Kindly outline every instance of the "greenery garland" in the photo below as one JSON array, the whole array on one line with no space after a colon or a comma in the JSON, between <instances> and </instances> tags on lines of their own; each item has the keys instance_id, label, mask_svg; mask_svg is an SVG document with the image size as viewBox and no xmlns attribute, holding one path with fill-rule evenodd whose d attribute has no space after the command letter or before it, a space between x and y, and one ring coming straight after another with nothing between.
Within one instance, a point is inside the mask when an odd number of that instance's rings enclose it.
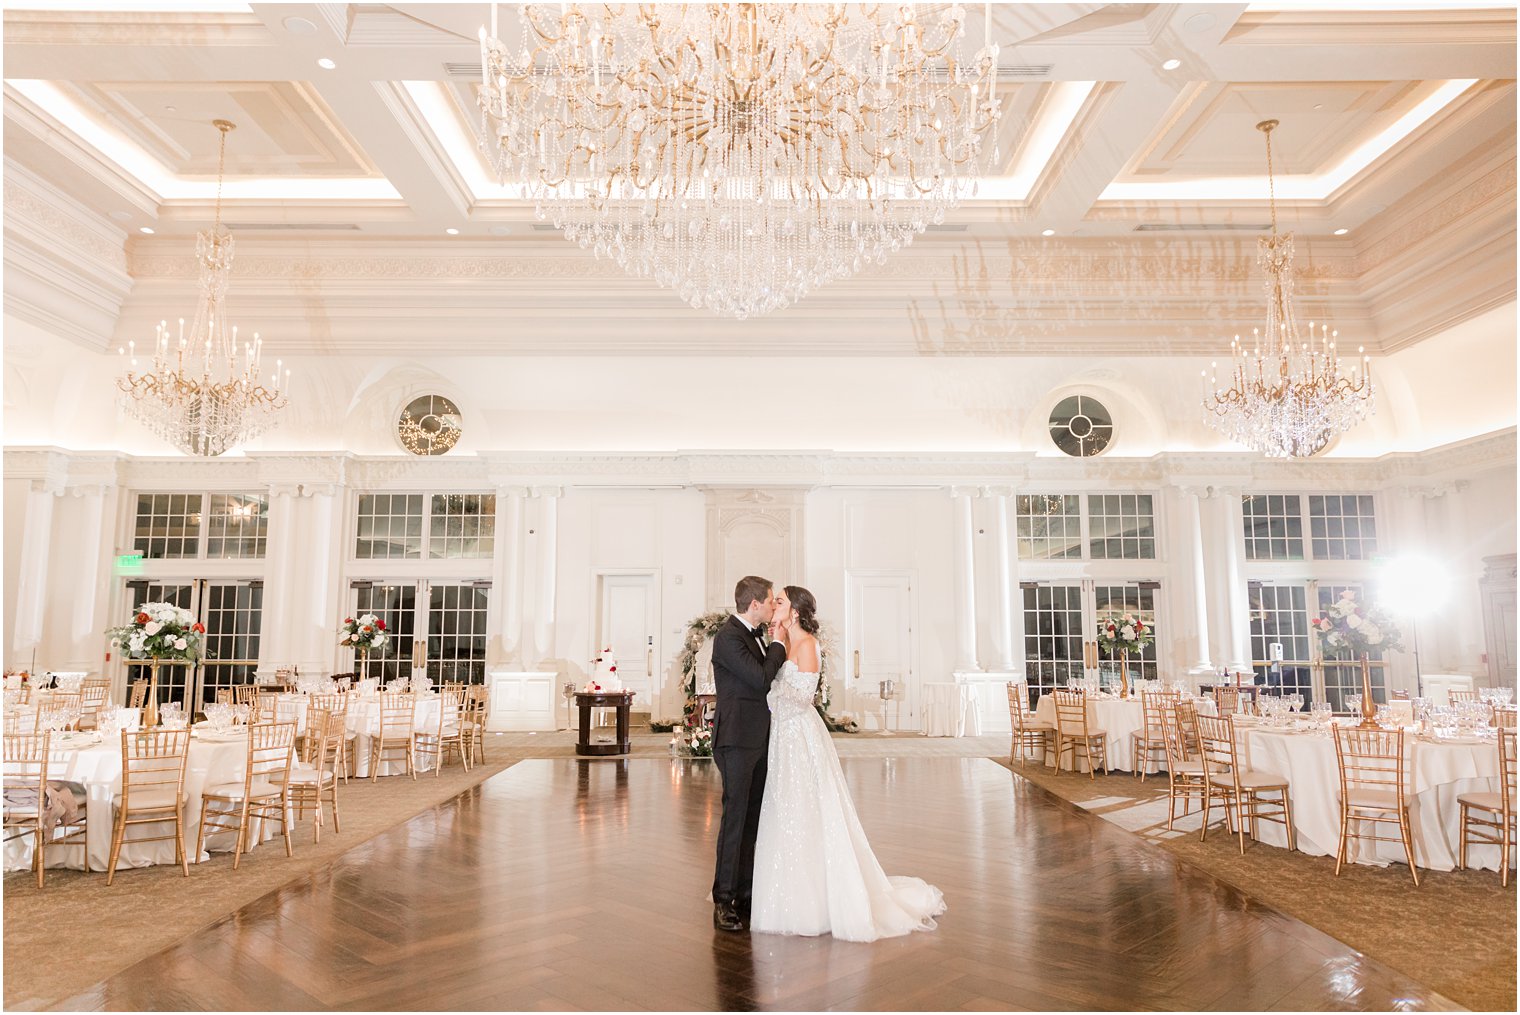
<instances>
[{"instance_id":1,"label":"greenery garland","mask_svg":"<svg viewBox=\"0 0 1520 1015\"><path fill-rule=\"evenodd\" d=\"M706 641L715 636L732 614L726 611L712 611L698 616L688 623L679 662L685 698L683 713L683 726L691 730L697 725L696 708L696 659ZM830 731L858 732L859 726L852 720L842 720L829 716L828 709L831 700L828 678L828 662L833 650L832 629L823 626L819 634L820 662L820 685L815 700L815 706Z\"/></svg>"}]
</instances>

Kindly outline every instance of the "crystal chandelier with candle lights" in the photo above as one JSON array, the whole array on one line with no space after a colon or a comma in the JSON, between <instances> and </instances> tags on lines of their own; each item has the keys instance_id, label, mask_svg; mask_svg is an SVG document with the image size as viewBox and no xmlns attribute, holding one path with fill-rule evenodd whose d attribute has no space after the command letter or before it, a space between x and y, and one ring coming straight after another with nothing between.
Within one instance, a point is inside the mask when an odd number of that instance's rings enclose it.
<instances>
[{"instance_id":1,"label":"crystal chandelier with candle lights","mask_svg":"<svg viewBox=\"0 0 1520 1015\"><path fill-rule=\"evenodd\" d=\"M128 396L125 401L128 413L187 455L207 457L219 455L279 423L277 413L287 405L288 372L279 361L266 386L261 379L262 341L257 333L240 347L236 326L228 327L225 315L225 298L233 260L233 236L221 225L220 208L227 135L236 125L220 118L212 123L221 132L214 226L198 233L196 257L200 267L200 301L187 333L185 318L179 318L177 331L165 320L157 324L151 372L139 372L135 341L119 352L130 359L131 367L116 383Z\"/></svg>"},{"instance_id":2,"label":"crystal chandelier with candle lights","mask_svg":"<svg viewBox=\"0 0 1520 1015\"><path fill-rule=\"evenodd\" d=\"M1310 320L1308 329L1301 332L1294 314L1294 233L1277 233L1277 194L1272 176L1272 132L1278 120L1263 120L1255 126L1266 138L1266 178L1272 214L1272 236L1257 240L1257 261L1266 273L1266 330L1257 327L1249 350L1238 334L1230 344L1230 372L1223 385L1215 362L1213 378L1204 370L1204 421L1229 438L1271 457L1308 457L1373 413L1373 368L1360 347L1357 351L1363 359L1343 375L1335 343L1340 334Z\"/></svg>"},{"instance_id":3,"label":"crystal chandelier with candle lights","mask_svg":"<svg viewBox=\"0 0 1520 1015\"><path fill-rule=\"evenodd\" d=\"M1277 233L1270 133L1280 121L1268 119L1257 124L1266 141L1272 236L1260 238L1258 262L1266 274L1267 316L1265 330L1256 329L1249 349L1238 334L1232 342L1229 374L1222 385L1216 363L1213 377L1205 370L1204 421L1230 438L1270 457L1289 458L1309 457L1323 449L1331 439L1365 419L1374 410L1374 387L1370 374L1370 360L1360 348L1361 361L1343 375L1337 352L1338 333L1322 323L1317 332L1313 321L1301 333L1293 309L1293 235Z\"/></svg>"},{"instance_id":4,"label":"crystal chandelier with candle lights","mask_svg":"<svg viewBox=\"0 0 1520 1015\"><path fill-rule=\"evenodd\" d=\"M882 261L975 191L975 176L999 161L995 135L1002 108L996 92L997 54L987 4L985 44L968 58L964 55L965 9L960 5L916 5L719 3L671 5L522 4L518 41L511 46L498 37L494 4L491 30L481 29L483 144L503 184L513 179L567 238L723 316L746 318L789 306L818 286Z\"/></svg>"}]
</instances>

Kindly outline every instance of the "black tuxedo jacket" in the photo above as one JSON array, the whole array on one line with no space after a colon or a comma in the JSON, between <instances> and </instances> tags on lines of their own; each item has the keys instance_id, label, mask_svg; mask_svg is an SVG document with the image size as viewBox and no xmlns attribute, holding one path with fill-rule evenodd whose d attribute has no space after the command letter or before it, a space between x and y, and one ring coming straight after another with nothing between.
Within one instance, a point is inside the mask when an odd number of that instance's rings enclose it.
<instances>
[{"instance_id":1,"label":"black tuxedo jacket","mask_svg":"<svg viewBox=\"0 0 1520 1015\"><path fill-rule=\"evenodd\" d=\"M759 639L747 629L737 616L731 616L714 637L712 658L717 702L713 747L767 748L771 717L765 693L786 660L786 649L778 642L763 650Z\"/></svg>"}]
</instances>

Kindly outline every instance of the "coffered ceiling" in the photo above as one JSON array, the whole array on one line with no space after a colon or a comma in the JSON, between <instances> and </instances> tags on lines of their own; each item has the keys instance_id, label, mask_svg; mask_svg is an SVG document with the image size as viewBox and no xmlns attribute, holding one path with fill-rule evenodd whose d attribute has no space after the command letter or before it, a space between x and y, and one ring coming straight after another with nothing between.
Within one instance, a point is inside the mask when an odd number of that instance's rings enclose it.
<instances>
[{"instance_id":1,"label":"coffered ceiling","mask_svg":"<svg viewBox=\"0 0 1520 1015\"><path fill-rule=\"evenodd\" d=\"M1268 225L1261 118L1281 120L1273 141L1281 226L1298 231L1305 298L1332 304L1374 352L1390 351L1514 295L1515 7L1472 0L1463 4L996 4L992 26L1003 53L1001 162L955 215L880 271L835 286L777 317L800 350L907 354L937 351L1024 352L1078 342L1100 349L1154 335L1145 351L1178 353L1214 347L1225 313L1247 308L1259 289L1251 275L1254 240ZM13 5L4 12L6 235L39 261L6 260L7 296L25 296L11 279L42 275L48 247L25 232L61 200L94 241L121 245L102 272L95 319L54 325L100 349L158 314L156 299L193 293L189 244L211 216L218 138L211 119L232 119L223 219L237 230L241 263L232 303L270 321L271 342L344 348L361 336L410 327L437 308L395 305L397 290L450 276L460 324L448 339L471 351L523 349L491 321L503 312L544 327L538 340L560 351L596 351L598 338L567 334L552 293L569 286L578 312L647 319L663 346L745 339L757 322L715 322L647 283L624 279L546 231L514 189L496 182L479 150L477 28L490 17L487 4L186 4ZM980 15L967 18L973 46L983 33ZM375 310L381 322L356 320L356 305ZM861 332L837 326L853 307ZM1410 285L1430 289L1415 310Z\"/></svg>"}]
</instances>

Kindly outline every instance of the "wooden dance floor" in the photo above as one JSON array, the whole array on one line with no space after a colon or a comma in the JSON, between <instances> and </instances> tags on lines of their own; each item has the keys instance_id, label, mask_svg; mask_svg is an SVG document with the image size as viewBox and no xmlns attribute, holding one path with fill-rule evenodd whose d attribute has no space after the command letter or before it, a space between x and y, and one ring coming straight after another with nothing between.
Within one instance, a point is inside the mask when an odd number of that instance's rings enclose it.
<instances>
[{"instance_id":1,"label":"wooden dance floor","mask_svg":"<svg viewBox=\"0 0 1520 1015\"><path fill-rule=\"evenodd\" d=\"M831 940L725 934L712 928L708 893L720 796L711 762L526 760L462 796L355 847L330 868L291 884L67 1002L68 1007L119 1009L1206 1009L1450 1009L1450 1002L1303 924L1260 906L1220 881L1019 779L987 759L855 759L843 762L864 826L887 872L918 875L942 887L950 907L937 931L865 945Z\"/></svg>"}]
</instances>

